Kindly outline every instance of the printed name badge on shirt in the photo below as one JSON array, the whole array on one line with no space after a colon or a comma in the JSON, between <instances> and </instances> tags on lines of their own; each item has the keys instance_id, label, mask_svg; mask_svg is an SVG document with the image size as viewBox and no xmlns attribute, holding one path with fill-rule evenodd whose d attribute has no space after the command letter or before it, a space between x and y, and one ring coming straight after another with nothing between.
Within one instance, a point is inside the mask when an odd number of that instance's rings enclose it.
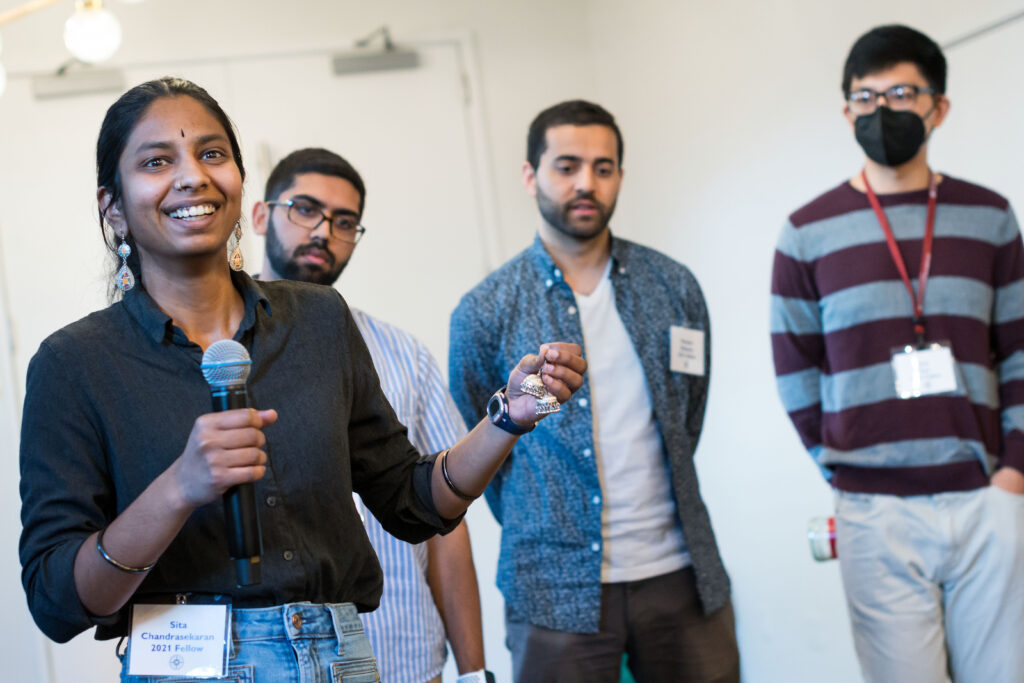
<instances>
[{"instance_id":1,"label":"printed name badge on shirt","mask_svg":"<svg viewBox=\"0 0 1024 683\"><path fill-rule=\"evenodd\" d=\"M705 376L705 332L678 326L670 326L670 371L684 373L699 376Z\"/></svg>"},{"instance_id":2,"label":"printed name badge on shirt","mask_svg":"<svg viewBox=\"0 0 1024 683\"><path fill-rule=\"evenodd\" d=\"M132 608L132 621L129 652L129 676L187 676L193 678L224 677L228 653L229 609L227 605L180 604L134 604Z\"/></svg>"},{"instance_id":3,"label":"printed name badge on shirt","mask_svg":"<svg viewBox=\"0 0 1024 683\"><path fill-rule=\"evenodd\" d=\"M954 359L951 346L945 343L933 343L920 349L909 346L894 350L891 359L897 396L902 399L907 399L951 392L957 390L957 384Z\"/></svg>"}]
</instances>

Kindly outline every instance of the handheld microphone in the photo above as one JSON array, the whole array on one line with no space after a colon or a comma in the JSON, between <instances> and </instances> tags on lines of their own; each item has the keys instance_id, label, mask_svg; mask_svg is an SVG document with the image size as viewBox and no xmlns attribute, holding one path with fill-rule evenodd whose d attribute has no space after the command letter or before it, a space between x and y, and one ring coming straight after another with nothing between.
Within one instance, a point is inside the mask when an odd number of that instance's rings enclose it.
<instances>
[{"instance_id":1,"label":"handheld microphone","mask_svg":"<svg viewBox=\"0 0 1024 683\"><path fill-rule=\"evenodd\" d=\"M240 588L261 583L260 558L262 547L259 520L253 483L244 483L229 488L223 495L228 541L229 553L234 563L237 584ZM246 384L251 368L251 360L244 346L234 340L220 340L210 345L203 355L201 367L203 374L211 389L213 413L242 408L248 408L250 404Z\"/></svg>"}]
</instances>

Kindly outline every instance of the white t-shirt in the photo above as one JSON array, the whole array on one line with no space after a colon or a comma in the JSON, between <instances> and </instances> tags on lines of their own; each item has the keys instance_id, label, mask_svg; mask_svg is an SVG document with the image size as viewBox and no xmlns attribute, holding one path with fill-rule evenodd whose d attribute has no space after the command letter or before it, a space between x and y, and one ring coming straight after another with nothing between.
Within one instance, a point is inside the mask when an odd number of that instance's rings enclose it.
<instances>
[{"instance_id":1,"label":"white t-shirt","mask_svg":"<svg viewBox=\"0 0 1024 683\"><path fill-rule=\"evenodd\" d=\"M668 464L661 437L654 420L650 396L641 362L615 306L614 288L609 277L611 259L608 268L595 290L589 295L575 294L583 331L593 409L595 450L603 495L602 516L603 555L602 583L635 581L665 574L687 566L690 562L677 514Z\"/></svg>"}]
</instances>

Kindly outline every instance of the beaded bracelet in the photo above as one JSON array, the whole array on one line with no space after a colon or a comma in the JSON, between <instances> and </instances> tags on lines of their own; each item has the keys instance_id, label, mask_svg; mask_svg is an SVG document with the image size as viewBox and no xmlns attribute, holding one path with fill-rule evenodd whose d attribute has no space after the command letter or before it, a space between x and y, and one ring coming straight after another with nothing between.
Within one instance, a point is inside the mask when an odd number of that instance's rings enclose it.
<instances>
[{"instance_id":1,"label":"beaded bracelet","mask_svg":"<svg viewBox=\"0 0 1024 683\"><path fill-rule=\"evenodd\" d=\"M117 569L124 572L132 574L140 574L148 572L155 566L155 562L147 566L139 568L123 564L110 556L106 551L102 544L102 540L106 529L102 529L97 536L96 545L97 551L106 562Z\"/></svg>"},{"instance_id":2,"label":"beaded bracelet","mask_svg":"<svg viewBox=\"0 0 1024 683\"><path fill-rule=\"evenodd\" d=\"M479 496L471 496L464 493L454 484L449 475L446 464L447 457L450 449L441 454L441 466L443 478L450 489L457 497L467 501L474 501Z\"/></svg>"}]
</instances>

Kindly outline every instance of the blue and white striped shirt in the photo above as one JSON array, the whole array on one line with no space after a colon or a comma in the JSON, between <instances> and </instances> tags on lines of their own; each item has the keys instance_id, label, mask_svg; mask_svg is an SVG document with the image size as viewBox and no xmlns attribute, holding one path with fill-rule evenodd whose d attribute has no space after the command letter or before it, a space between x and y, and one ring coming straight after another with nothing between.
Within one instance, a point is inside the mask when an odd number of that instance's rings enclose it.
<instances>
[{"instance_id":1,"label":"blue and white striped shirt","mask_svg":"<svg viewBox=\"0 0 1024 683\"><path fill-rule=\"evenodd\" d=\"M418 683L428 681L441 674L447 654L444 626L426 580L427 548L425 543L413 545L398 540L386 532L356 497L358 509L365 522L366 530L384 572L384 588L379 608L373 612L360 614L377 658L382 683ZM353 308L351 312L370 352L384 392L400 420L407 428L409 441L423 454L438 452L450 446L466 433L466 428L447 390L437 363L424 344L407 332Z\"/></svg>"}]
</instances>

